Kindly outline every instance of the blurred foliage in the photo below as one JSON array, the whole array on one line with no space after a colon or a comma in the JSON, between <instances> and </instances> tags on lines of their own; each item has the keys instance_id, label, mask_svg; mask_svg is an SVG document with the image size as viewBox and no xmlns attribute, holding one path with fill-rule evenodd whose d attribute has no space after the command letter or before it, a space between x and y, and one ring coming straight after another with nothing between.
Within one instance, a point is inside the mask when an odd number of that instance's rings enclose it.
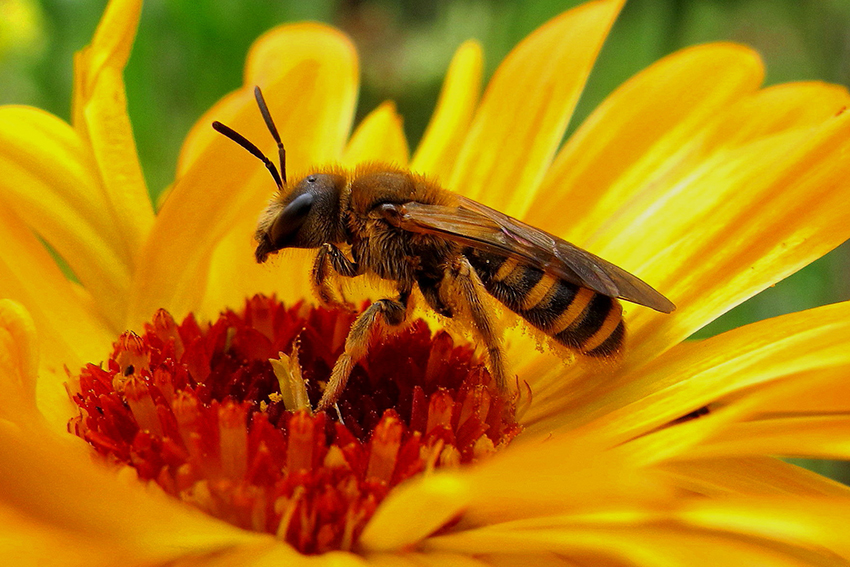
<instances>
[{"instance_id":1,"label":"blurred foliage","mask_svg":"<svg viewBox=\"0 0 850 567\"><path fill-rule=\"evenodd\" d=\"M363 82L358 119L385 99L397 100L412 147L424 131L452 53L463 40L474 36L484 45L488 75L515 44L543 22L577 4L579 0L404 0L320 0L306 1L226 0L147 0L137 40L126 74L129 106L142 164L153 195L157 195L172 179L180 143L193 122L221 96L240 85L244 57L252 41L264 31L284 21L315 20L331 23L348 33L357 45L361 56ZM617 85L655 60L679 48L701 42L727 40L749 44L761 52L768 66L767 84L793 80L820 80L850 84L850 3L846 0L630 0L605 46L572 122L573 129ZM0 104L31 104L68 119L72 80L72 55L90 40L106 0L0 0ZM850 248L844 247L736 309L698 334L705 337L755 320L849 298Z\"/></svg>"}]
</instances>

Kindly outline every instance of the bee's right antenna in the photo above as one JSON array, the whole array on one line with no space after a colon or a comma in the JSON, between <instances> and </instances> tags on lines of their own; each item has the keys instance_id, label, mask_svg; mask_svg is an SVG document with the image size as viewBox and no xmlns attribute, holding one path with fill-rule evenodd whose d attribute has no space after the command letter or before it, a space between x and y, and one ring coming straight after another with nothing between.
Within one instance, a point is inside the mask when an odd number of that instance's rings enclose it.
<instances>
[{"instance_id":1,"label":"bee's right antenna","mask_svg":"<svg viewBox=\"0 0 850 567\"><path fill-rule=\"evenodd\" d=\"M282 189L283 185L279 174L275 166L262 152L258 147L246 139L246 138L229 127L218 121L214 121L211 126L217 131L238 144L254 156L261 160L273 177L278 189Z\"/></svg>"},{"instance_id":2,"label":"bee's right antenna","mask_svg":"<svg viewBox=\"0 0 850 567\"><path fill-rule=\"evenodd\" d=\"M286 152L276 127L273 121L259 86L255 86L254 90L255 98L268 128L277 144L279 151L280 172L282 177L283 183L286 183L286 177L285 158Z\"/></svg>"}]
</instances>

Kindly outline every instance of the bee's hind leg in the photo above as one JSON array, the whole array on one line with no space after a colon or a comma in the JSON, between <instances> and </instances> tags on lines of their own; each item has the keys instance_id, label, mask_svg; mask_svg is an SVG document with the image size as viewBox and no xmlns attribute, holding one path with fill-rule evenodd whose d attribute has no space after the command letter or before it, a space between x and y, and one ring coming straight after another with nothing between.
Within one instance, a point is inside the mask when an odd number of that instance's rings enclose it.
<instances>
[{"instance_id":1,"label":"bee's hind leg","mask_svg":"<svg viewBox=\"0 0 850 567\"><path fill-rule=\"evenodd\" d=\"M326 410L335 404L341 394L356 363L366 355L373 329L376 325L385 324L391 326L397 326L405 322L410 291L402 291L398 299L384 299L378 300L357 317L352 326L346 339L344 351L337 360L332 371L330 379L317 407L318 411Z\"/></svg>"},{"instance_id":2,"label":"bee's hind leg","mask_svg":"<svg viewBox=\"0 0 850 567\"><path fill-rule=\"evenodd\" d=\"M494 324L493 319L482 300L482 294L487 294L483 284L467 259L462 256L449 267L449 273L453 276L456 286L472 320L473 325L482 340L487 351L488 363L488 368L495 383L500 392L508 392L508 384L506 362L500 337Z\"/></svg>"}]
</instances>

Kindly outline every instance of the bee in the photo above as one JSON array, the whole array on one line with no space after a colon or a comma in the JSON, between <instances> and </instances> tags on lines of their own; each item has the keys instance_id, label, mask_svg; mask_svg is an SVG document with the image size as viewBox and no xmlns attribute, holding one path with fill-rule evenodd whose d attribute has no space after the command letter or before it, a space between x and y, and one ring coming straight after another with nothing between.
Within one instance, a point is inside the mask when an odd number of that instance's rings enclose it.
<instances>
[{"instance_id":1,"label":"bee","mask_svg":"<svg viewBox=\"0 0 850 567\"><path fill-rule=\"evenodd\" d=\"M312 267L311 282L316 296L325 305L342 304L330 282L336 276L351 278L368 274L393 282L399 295L377 300L355 319L317 409L331 408L339 397L355 364L366 354L374 329L402 326L409 314L413 289L418 289L428 306L443 317L461 317L485 346L487 368L501 392L509 389L505 357L495 321L484 297L488 294L556 342L581 355L601 359L616 357L624 347L625 330L619 298L666 313L674 311L674 304L642 280L620 268L557 237L472 200L446 190L422 176L388 164L367 164L350 171L335 167L322 168L292 183L286 180L285 149L259 88L254 91L259 109L279 151L280 171L254 144L218 121L212 126L262 161L273 177L279 190L257 222L255 258L261 264L272 254L286 248L319 249Z\"/></svg>"}]
</instances>

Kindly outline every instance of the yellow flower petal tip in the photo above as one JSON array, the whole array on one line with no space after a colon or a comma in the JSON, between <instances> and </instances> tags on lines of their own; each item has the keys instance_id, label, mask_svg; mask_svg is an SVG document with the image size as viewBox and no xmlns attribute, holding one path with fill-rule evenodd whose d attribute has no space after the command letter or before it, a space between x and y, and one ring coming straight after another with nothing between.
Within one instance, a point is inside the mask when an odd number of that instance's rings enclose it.
<instances>
[{"instance_id":1,"label":"yellow flower petal tip","mask_svg":"<svg viewBox=\"0 0 850 567\"><path fill-rule=\"evenodd\" d=\"M561 142L568 123L600 49L623 3L619 1L599 1L581 5L554 18L536 30L512 50L496 71L487 88L470 126L448 184L450 188L513 216L524 217L538 189L544 173Z\"/></svg>"},{"instance_id":2,"label":"yellow flower petal tip","mask_svg":"<svg viewBox=\"0 0 850 567\"><path fill-rule=\"evenodd\" d=\"M461 476L452 474L438 474L433 476L417 479L399 487L380 506L362 534L360 541L362 548L367 552L402 550L417 543L458 517L468 505L472 492L467 479Z\"/></svg>"},{"instance_id":3,"label":"yellow flower petal tip","mask_svg":"<svg viewBox=\"0 0 850 567\"><path fill-rule=\"evenodd\" d=\"M89 47L89 57L121 69L125 66L130 54L134 42L142 7L142 0L110 0ZM98 64L93 61L93 67L98 68Z\"/></svg>"},{"instance_id":4,"label":"yellow flower petal tip","mask_svg":"<svg viewBox=\"0 0 850 567\"><path fill-rule=\"evenodd\" d=\"M483 69L483 52L479 43L472 39L462 44L456 52L451 62L443 84L436 108L411 163L411 170L431 176L445 183L451 174L459 150L465 138L469 124L479 101Z\"/></svg>"},{"instance_id":5,"label":"yellow flower petal tip","mask_svg":"<svg viewBox=\"0 0 850 567\"><path fill-rule=\"evenodd\" d=\"M39 361L38 346L35 325L28 311L20 303L3 298L0 302L0 378L3 388L3 395L0 404L0 413L7 415L22 409L35 410L36 406L35 394Z\"/></svg>"},{"instance_id":6,"label":"yellow flower petal tip","mask_svg":"<svg viewBox=\"0 0 850 567\"><path fill-rule=\"evenodd\" d=\"M403 129L403 119L397 112L395 102L387 101L380 105L365 118L354 132L341 160L348 168L364 162L377 161L394 164L402 167L407 164L409 157L409 151L407 141Z\"/></svg>"}]
</instances>

